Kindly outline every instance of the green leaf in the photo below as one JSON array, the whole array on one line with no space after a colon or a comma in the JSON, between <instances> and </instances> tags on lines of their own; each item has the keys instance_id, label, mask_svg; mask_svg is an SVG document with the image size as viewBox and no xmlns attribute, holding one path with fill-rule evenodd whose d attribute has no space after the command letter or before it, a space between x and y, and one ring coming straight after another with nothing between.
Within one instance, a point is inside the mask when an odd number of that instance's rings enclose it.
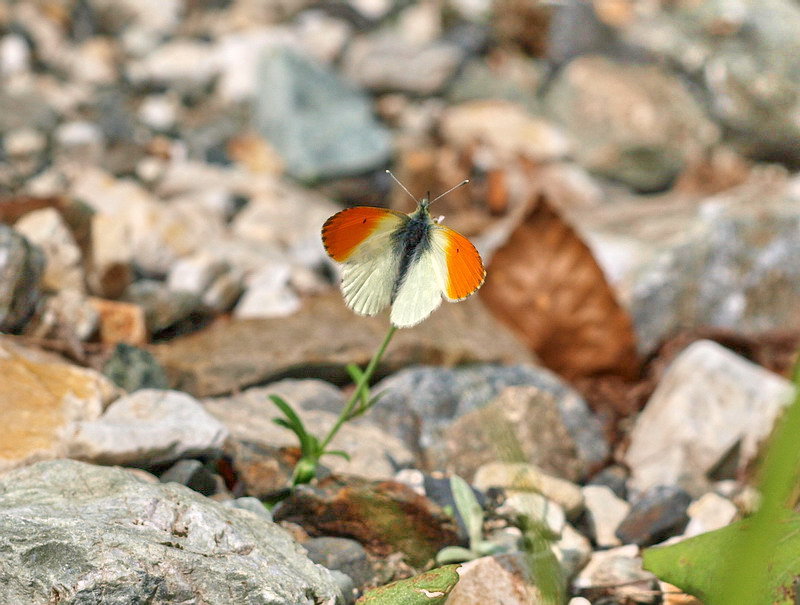
<instances>
[{"instance_id":1,"label":"green leaf","mask_svg":"<svg viewBox=\"0 0 800 605\"><path fill-rule=\"evenodd\" d=\"M356 386L361 385L358 389L356 396L361 402L354 412L348 417L352 418L360 414L356 411L361 410L367 410L369 403L369 387L365 380L365 373L355 364L350 363L345 366L346 370Z\"/></svg>"},{"instance_id":2,"label":"green leaf","mask_svg":"<svg viewBox=\"0 0 800 605\"><path fill-rule=\"evenodd\" d=\"M285 400L274 394L269 396L270 400L278 407L285 416L290 425L289 428L295 432L302 443L307 435L303 422L290 405Z\"/></svg>"},{"instance_id":3,"label":"green leaf","mask_svg":"<svg viewBox=\"0 0 800 605\"><path fill-rule=\"evenodd\" d=\"M476 498L469 484L457 475L453 475L450 479L450 486L457 508L466 527L468 532L470 547L481 540L483 528L483 521L484 515L483 510Z\"/></svg>"},{"instance_id":4,"label":"green leaf","mask_svg":"<svg viewBox=\"0 0 800 605\"><path fill-rule=\"evenodd\" d=\"M332 455L341 457L348 461L348 462L352 460L348 453L342 450L327 450L321 454L323 456L328 455Z\"/></svg>"},{"instance_id":5,"label":"green leaf","mask_svg":"<svg viewBox=\"0 0 800 605\"><path fill-rule=\"evenodd\" d=\"M438 565L467 562L468 561L478 558L478 553L463 547L457 546L448 546L441 549L436 555L435 560Z\"/></svg>"},{"instance_id":6,"label":"green leaf","mask_svg":"<svg viewBox=\"0 0 800 605\"><path fill-rule=\"evenodd\" d=\"M459 578L457 571L459 565L448 565L430 571L414 577L389 584L366 592L356 603L363 605L443 605L447 599L449 594L458 582Z\"/></svg>"},{"instance_id":7,"label":"green leaf","mask_svg":"<svg viewBox=\"0 0 800 605\"><path fill-rule=\"evenodd\" d=\"M729 600L720 588L729 582L727 562L725 555L733 552L743 538L749 541L759 529L751 518L714 531L668 546L647 548L643 553L644 567L662 579L701 599L705 605L729 605ZM795 583L800 576L800 515L788 512L786 517L779 521L781 539L774 543L771 554L759 564L770 570L769 584L758 605L794 605Z\"/></svg>"}]
</instances>

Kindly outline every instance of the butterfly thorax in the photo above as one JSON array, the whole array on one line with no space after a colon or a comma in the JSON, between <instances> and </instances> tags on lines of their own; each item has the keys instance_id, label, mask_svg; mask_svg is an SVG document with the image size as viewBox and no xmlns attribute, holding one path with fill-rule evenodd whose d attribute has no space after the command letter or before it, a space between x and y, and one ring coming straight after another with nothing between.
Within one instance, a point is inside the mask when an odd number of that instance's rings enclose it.
<instances>
[{"instance_id":1,"label":"butterfly thorax","mask_svg":"<svg viewBox=\"0 0 800 605\"><path fill-rule=\"evenodd\" d=\"M408 222L393 234L395 248L399 254L399 269L392 295L392 301L414 261L429 248L430 244L432 220L428 211L427 197L425 198L414 213L410 214Z\"/></svg>"}]
</instances>

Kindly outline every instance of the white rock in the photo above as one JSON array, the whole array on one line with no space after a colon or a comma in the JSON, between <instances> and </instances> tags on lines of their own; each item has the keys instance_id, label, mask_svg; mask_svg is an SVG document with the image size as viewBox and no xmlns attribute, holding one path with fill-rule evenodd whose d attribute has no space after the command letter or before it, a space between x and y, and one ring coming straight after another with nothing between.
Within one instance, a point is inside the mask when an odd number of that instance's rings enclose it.
<instances>
[{"instance_id":1,"label":"white rock","mask_svg":"<svg viewBox=\"0 0 800 605\"><path fill-rule=\"evenodd\" d=\"M595 540L598 546L603 547L619 546L621 542L615 534L616 529L629 512L631 507L629 503L617 497L609 487L602 485L587 485L582 488L583 495L585 500L587 520L594 534Z\"/></svg>"},{"instance_id":2,"label":"white rock","mask_svg":"<svg viewBox=\"0 0 800 605\"><path fill-rule=\"evenodd\" d=\"M8 34L0 38L0 74L6 76L26 72L30 70L30 49L28 44L23 36L16 34Z\"/></svg>"},{"instance_id":3,"label":"white rock","mask_svg":"<svg viewBox=\"0 0 800 605\"><path fill-rule=\"evenodd\" d=\"M173 95L164 94L160 95L152 95L145 97L139 107L138 112L139 119L147 126L157 131L164 131L168 130L174 126L178 118L178 112L180 107L179 100Z\"/></svg>"},{"instance_id":4,"label":"white rock","mask_svg":"<svg viewBox=\"0 0 800 605\"><path fill-rule=\"evenodd\" d=\"M744 359L715 343L708 341L700 341L691 345L675 359L635 423L625 461L632 471L629 486L640 491L658 485L684 485L692 490L707 483L707 474L740 442L739 464L741 468L753 459L758 452L758 447L770 433L776 418L790 400L792 388L788 381Z\"/></svg>"},{"instance_id":5,"label":"white rock","mask_svg":"<svg viewBox=\"0 0 800 605\"><path fill-rule=\"evenodd\" d=\"M144 57L127 64L127 76L137 85L145 84L170 86L195 90L201 89L211 84L212 79L219 74L219 62L215 53L215 47L211 44L185 39L176 39L159 47Z\"/></svg>"},{"instance_id":6,"label":"white rock","mask_svg":"<svg viewBox=\"0 0 800 605\"><path fill-rule=\"evenodd\" d=\"M167 286L172 290L187 291L199 295L203 294L215 280L228 270L227 263L219 259L213 254L209 252L201 252L194 255L180 259L172 266L167 278Z\"/></svg>"},{"instance_id":7,"label":"white rock","mask_svg":"<svg viewBox=\"0 0 800 605\"><path fill-rule=\"evenodd\" d=\"M629 598L634 599L651 590L655 587L655 577L650 573L643 570L639 549L636 545L628 545L603 551L595 551L586 567L579 574L573 583L573 588L577 593L584 589L607 587L620 602L627 602Z\"/></svg>"},{"instance_id":8,"label":"white rock","mask_svg":"<svg viewBox=\"0 0 800 605\"><path fill-rule=\"evenodd\" d=\"M572 527L570 524L565 524L561 538L554 545L555 549L555 553L567 578L572 578L587 564L591 557L592 553L592 547L589 539Z\"/></svg>"},{"instance_id":9,"label":"white rock","mask_svg":"<svg viewBox=\"0 0 800 605\"><path fill-rule=\"evenodd\" d=\"M60 213L55 208L45 208L28 213L15 223L15 229L21 233L30 241L41 247L45 255L46 266L42 284L47 288L55 291L70 289L80 292L85 292L84 275L82 265L82 254Z\"/></svg>"},{"instance_id":10,"label":"white rock","mask_svg":"<svg viewBox=\"0 0 800 605\"><path fill-rule=\"evenodd\" d=\"M184 392L143 389L120 399L111 404L100 418L91 422L77 422L72 426L68 440L70 457L102 464L135 465L150 465L164 463L184 457L211 455L220 452L228 433L227 428L207 412L199 402Z\"/></svg>"},{"instance_id":11,"label":"white rock","mask_svg":"<svg viewBox=\"0 0 800 605\"><path fill-rule=\"evenodd\" d=\"M297 33L301 48L310 56L325 64L332 64L340 54L352 35L352 26L344 20L336 18L319 10L306 10L298 16L297 25Z\"/></svg>"},{"instance_id":12,"label":"white rock","mask_svg":"<svg viewBox=\"0 0 800 605\"><path fill-rule=\"evenodd\" d=\"M12 157L26 156L40 153L44 151L47 145L47 139L44 134L34 129L28 128L22 128L8 132L3 139L3 146L6 154Z\"/></svg>"},{"instance_id":13,"label":"white rock","mask_svg":"<svg viewBox=\"0 0 800 605\"><path fill-rule=\"evenodd\" d=\"M476 488L484 491L492 487L497 487L509 490L522 489L531 489L538 492L562 506L567 515L573 516L579 513L584 507L584 498L580 487L569 481L549 475L534 465L523 463L514 463L492 462L482 465L476 472L472 482Z\"/></svg>"},{"instance_id":14,"label":"white rock","mask_svg":"<svg viewBox=\"0 0 800 605\"><path fill-rule=\"evenodd\" d=\"M684 532L686 538L725 527L733 521L738 513L737 508L733 502L713 492L709 492L691 504L687 510L690 520Z\"/></svg>"},{"instance_id":15,"label":"white rock","mask_svg":"<svg viewBox=\"0 0 800 605\"><path fill-rule=\"evenodd\" d=\"M115 215L98 212L92 216L91 245L92 264L87 280L92 292L102 297L114 299L121 295L131 282L133 277L132 265L133 253L129 226Z\"/></svg>"},{"instance_id":16,"label":"white rock","mask_svg":"<svg viewBox=\"0 0 800 605\"><path fill-rule=\"evenodd\" d=\"M73 180L69 192L70 196L86 203L99 213L105 214L118 215L128 211L132 206L155 202L155 198L143 187L131 179L118 179L100 168L88 167L79 172Z\"/></svg>"},{"instance_id":17,"label":"white rock","mask_svg":"<svg viewBox=\"0 0 800 605\"><path fill-rule=\"evenodd\" d=\"M54 136L57 151L63 159L69 162L80 162L86 164L95 164L99 162L104 150L104 136L98 124L86 121L71 121L60 125L56 130Z\"/></svg>"},{"instance_id":18,"label":"white rock","mask_svg":"<svg viewBox=\"0 0 800 605\"><path fill-rule=\"evenodd\" d=\"M563 508L558 504L535 492L514 492L510 493L500 509L528 517L532 521L540 524L549 531L552 536L560 537L566 524L566 517Z\"/></svg>"},{"instance_id":19,"label":"white rock","mask_svg":"<svg viewBox=\"0 0 800 605\"><path fill-rule=\"evenodd\" d=\"M587 599L583 597L573 597L568 603L568 605L591 605L591 602Z\"/></svg>"},{"instance_id":20,"label":"white rock","mask_svg":"<svg viewBox=\"0 0 800 605\"><path fill-rule=\"evenodd\" d=\"M249 283L245 292L234 310L234 315L239 318L258 317L276 317L290 315L298 310L301 305L301 301L289 284L291 273L291 268L285 264L272 263L262 269L248 278Z\"/></svg>"}]
</instances>

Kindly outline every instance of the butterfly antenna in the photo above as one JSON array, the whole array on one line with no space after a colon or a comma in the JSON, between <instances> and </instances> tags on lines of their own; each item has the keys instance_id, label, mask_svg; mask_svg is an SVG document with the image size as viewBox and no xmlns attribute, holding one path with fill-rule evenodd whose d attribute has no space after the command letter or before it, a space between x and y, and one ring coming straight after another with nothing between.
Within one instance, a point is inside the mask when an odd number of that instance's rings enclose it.
<instances>
[{"instance_id":1,"label":"butterfly antenna","mask_svg":"<svg viewBox=\"0 0 800 605\"><path fill-rule=\"evenodd\" d=\"M465 179L465 180L458 184L452 187L445 192L437 196L437 197L430 201L431 204L441 198L445 196L455 190L469 183L469 179Z\"/></svg>"},{"instance_id":2,"label":"butterfly antenna","mask_svg":"<svg viewBox=\"0 0 800 605\"><path fill-rule=\"evenodd\" d=\"M416 202L418 202L417 198L399 181L391 171L387 169L386 172L412 199Z\"/></svg>"}]
</instances>

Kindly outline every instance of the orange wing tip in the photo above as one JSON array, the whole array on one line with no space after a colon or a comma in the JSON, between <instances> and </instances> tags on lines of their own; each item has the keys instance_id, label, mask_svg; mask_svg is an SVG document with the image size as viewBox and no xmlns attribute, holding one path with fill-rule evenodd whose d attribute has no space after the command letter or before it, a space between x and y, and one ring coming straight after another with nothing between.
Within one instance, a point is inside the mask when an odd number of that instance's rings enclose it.
<instances>
[{"instance_id":1,"label":"orange wing tip","mask_svg":"<svg viewBox=\"0 0 800 605\"><path fill-rule=\"evenodd\" d=\"M341 211L327 219L322 228L322 238L325 249L329 256L338 262L345 262L360 244L368 238L375 230L383 219L392 213L385 209L373 207L355 207Z\"/></svg>"},{"instance_id":2,"label":"orange wing tip","mask_svg":"<svg viewBox=\"0 0 800 605\"><path fill-rule=\"evenodd\" d=\"M486 272L479 254L474 245L465 237L455 231L449 230L447 234L449 244L446 251L447 259L448 281L446 295L449 301L454 302L464 300L479 289L485 281Z\"/></svg>"}]
</instances>

